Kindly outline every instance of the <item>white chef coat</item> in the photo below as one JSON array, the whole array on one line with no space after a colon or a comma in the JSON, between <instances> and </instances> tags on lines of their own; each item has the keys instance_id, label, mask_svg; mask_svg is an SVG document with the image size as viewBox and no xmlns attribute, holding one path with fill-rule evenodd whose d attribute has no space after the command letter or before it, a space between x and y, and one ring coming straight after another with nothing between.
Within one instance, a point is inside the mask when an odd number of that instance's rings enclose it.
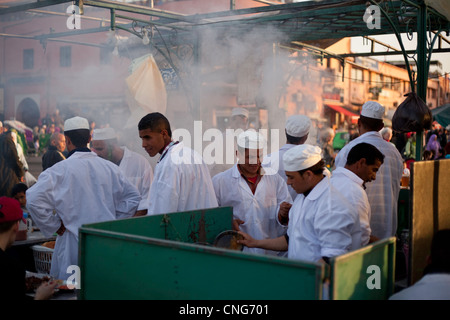
<instances>
[{"instance_id":1,"label":"white chef coat","mask_svg":"<svg viewBox=\"0 0 450 320\"><path fill-rule=\"evenodd\" d=\"M363 187L364 181L353 172L343 167L339 167L332 172L331 181L332 185L341 192L341 193L357 211L359 216L359 221L361 229L360 235L361 241L360 245L355 247L356 243L353 241L353 250L357 249L368 244L370 239L371 231L369 223L370 219L370 206L367 195Z\"/></svg>"},{"instance_id":2,"label":"white chef coat","mask_svg":"<svg viewBox=\"0 0 450 320\"><path fill-rule=\"evenodd\" d=\"M391 144L383 139L380 132L370 131L349 142L338 154L335 161L336 167L344 167L347 161L347 156L352 147L359 143L363 142L371 144L377 148L385 156L384 162L380 167L377 173L376 180L367 184L366 191L371 208L371 216L370 225L374 236L381 239L390 237L396 235L397 223L398 200L403 167L403 160L397 149Z\"/></svg>"},{"instance_id":3,"label":"white chef coat","mask_svg":"<svg viewBox=\"0 0 450 320\"><path fill-rule=\"evenodd\" d=\"M287 233L289 237L288 250L288 258L306 261L315 262L319 261L322 257L332 257L344 254L350 251L353 246L352 242L360 243L361 239L354 237L360 227L358 222L359 218L357 212L335 187L331 185L330 178L326 176L310 191L306 198L303 194L299 194L289 212L289 223Z\"/></svg>"},{"instance_id":4,"label":"white chef coat","mask_svg":"<svg viewBox=\"0 0 450 320\"><path fill-rule=\"evenodd\" d=\"M285 152L293 147L297 146L293 144L285 144L285 145L281 147L278 151L272 153L266 156L262 164L263 168L267 168L269 167L278 172L278 174L282 177L285 182L287 181L287 177L284 168L283 156ZM293 201L295 199L297 195L296 191L290 186L288 186L288 190Z\"/></svg>"},{"instance_id":5,"label":"white chef coat","mask_svg":"<svg viewBox=\"0 0 450 320\"><path fill-rule=\"evenodd\" d=\"M138 210L143 210L147 209L148 205L148 200L149 196L150 188L153 178L153 170L150 164L145 157L135 152L130 150L126 147L121 147L124 151L123 157L119 165L119 167L131 183L137 188L140 193L142 199L139 205Z\"/></svg>"},{"instance_id":6,"label":"white chef coat","mask_svg":"<svg viewBox=\"0 0 450 320\"><path fill-rule=\"evenodd\" d=\"M66 230L62 236L57 236L51 267L50 275L58 279L65 280L71 275L66 273L68 265L78 265L78 232L81 225L129 217L135 213L141 198L138 191L127 179L116 165L99 157L93 152L75 152L67 159L59 162L41 173L36 184L27 190L27 207L35 223L47 237L53 236L63 222Z\"/></svg>"},{"instance_id":7,"label":"white chef coat","mask_svg":"<svg viewBox=\"0 0 450 320\"><path fill-rule=\"evenodd\" d=\"M201 157L196 151L186 147L181 142L171 146L155 167L154 178L151 186L149 200L148 215L162 214L200 209L213 208L218 206L208 168Z\"/></svg>"},{"instance_id":8,"label":"white chef coat","mask_svg":"<svg viewBox=\"0 0 450 320\"><path fill-rule=\"evenodd\" d=\"M241 230L256 239L263 239L276 238L285 234L288 228L279 224L277 219L280 204L284 201L292 203L285 181L277 174L263 174L256 188L255 194L253 194L248 184L241 175L236 164L231 168L213 177L213 183L219 206L233 206L233 218L241 220L245 222L239 226ZM244 251L262 254L279 255L283 255L283 253L256 248L252 248L244 247Z\"/></svg>"},{"instance_id":9,"label":"white chef coat","mask_svg":"<svg viewBox=\"0 0 450 320\"><path fill-rule=\"evenodd\" d=\"M450 274L446 273L431 273L425 275L417 282L413 285L398 292L390 297L389 300L450 300Z\"/></svg>"}]
</instances>

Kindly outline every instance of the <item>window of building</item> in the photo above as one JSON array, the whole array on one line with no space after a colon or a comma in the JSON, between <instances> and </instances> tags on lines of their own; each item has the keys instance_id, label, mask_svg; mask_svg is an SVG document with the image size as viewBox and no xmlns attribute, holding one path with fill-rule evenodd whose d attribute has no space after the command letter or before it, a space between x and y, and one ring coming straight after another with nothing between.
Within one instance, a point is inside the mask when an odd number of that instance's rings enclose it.
<instances>
[{"instance_id":1,"label":"window of building","mask_svg":"<svg viewBox=\"0 0 450 320\"><path fill-rule=\"evenodd\" d=\"M362 69L352 68L351 71L351 77L352 81L359 83L363 83L364 80L363 75L363 71Z\"/></svg>"},{"instance_id":2,"label":"window of building","mask_svg":"<svg viewBox=\"0 0 450 320\"><path fill-rule=\"evenodd\" d=\"M24 49L23 52L23 69L33 69L34 67L34 49Z\"/></svg>"},{"instance_id":3,"label":"window of building","mask_svg":"<svg viewBox=\"0 0 450 320\"><path fill-rule=\"evenodd\" d=\"M370 86L373 87L382 87L382 78L380 74L371 72L373 73L370 74Z\"/></svg>"},{"instance_id":4,"label":"window of building","mask_svg":"<svg viewBox=\"0 0 450 320\"><path fill-rule=\"evenodd\" d=\"M63 67L71 67L71 47L69 46L63 46L61 47L60 48L60 66Z\"/></svg>"},{"instance_id":5,"label":"window of building","mask_svg":"<svg viewBox=\"0 0 450 320\"><path fill-rule=\"evenodd\" d=\"M392 78L387 76L384 76L383 83L383 88L390 89L392 88Z\"/></svg>"},{"instance_id":6,"label":"window of building","mask_svg":"<svg viewBox=\"0 0 450 320\"><path fill-rule=\"evenodd\" d=\"M392 81L392 89L396 91L400 92L401 88L401 80L399 79L395 79L395 77Z\"/></svg>"}]
</instances>

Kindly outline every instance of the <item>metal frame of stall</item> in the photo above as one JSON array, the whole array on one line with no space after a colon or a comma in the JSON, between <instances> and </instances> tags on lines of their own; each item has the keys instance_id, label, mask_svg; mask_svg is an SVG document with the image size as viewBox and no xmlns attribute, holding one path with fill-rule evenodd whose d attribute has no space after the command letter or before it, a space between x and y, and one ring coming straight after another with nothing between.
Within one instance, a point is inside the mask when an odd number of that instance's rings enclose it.
<instances>
[{"instance_id":1,"label":"metal frame of stall","mask_svg":"<svg viewBox=\"0 0 450 320\"><path fill-rule=\"evenodd\" d=\"M178 68L171 59L171 53L179 56L179 52L173 50L167 45L189 45L195 62L199 62L200 31L204 28L215 28L227 34L233 33L237 35L254 28L271 26L285 35L284 43L279 43L281 47L292 50L307 50L320 59L331 57L340 60L343 67L345 66L345 57L379 55L372 49L368 54L334 55L307 42L325 39L337 39L346 37L394 34L397 38L401 50L383 54L403 54L412 89L426 102L427 78L432 52L450 52L450 50L441 48L442 41L447 41L439 35L443 31L450 32L450 23L445 16L429 6L422 0L368 0L372 7L368 9L368 2L364 0L327 0L318 3L314 1L286 4L275 4L268 1L258 1L268 6L243 9L236 9L236 1L230 0L230 10L203 14L186 15L157 9L153 7L153 1L147 6L120 3L113 1L91 0L81 0L73 1L61 0L53 1L46 0L0 6L0 15L49 7L53 5L72 2L79 8L79 14L83 16L85 5L110 10L110 26L84 30L75 30L61 33L45 34L31 38L41 41L46 41L85 33L102 32L109 30L124 30L142 38L148 34L152 35L150 45L168 60L177 74ZM405 33L412 37L413 32L417 32L417 73L413 72L409 64L410 52L405 50L400 34ZM366 9L371 12L377 7L384 20L377 26L371 26L363 18L366 14ZM201 109L198 94L192 97L191 109L198 119ZM422 133L418 131L417 136L416 160L421 160L423 141ZM439 49L432 49L439 38ZM200 87L197 83L197 94Z\"/></svg>"}]
</instances>

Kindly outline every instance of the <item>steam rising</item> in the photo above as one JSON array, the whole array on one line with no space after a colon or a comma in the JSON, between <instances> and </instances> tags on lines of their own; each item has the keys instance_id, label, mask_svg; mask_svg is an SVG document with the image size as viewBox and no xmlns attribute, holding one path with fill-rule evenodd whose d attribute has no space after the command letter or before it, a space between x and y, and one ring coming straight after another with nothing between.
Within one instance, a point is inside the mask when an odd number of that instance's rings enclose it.
<instances>
[{"instance_id":1,"label":"steam rising","mask_svg":"<svg viewBox=\"0 0 450 320\"><path fill-rule=\"evenodd\" d=\"M42 117L58 108L65 119L78 114L96 122L97 127L109 125L118 131L120 142L135 151L146 155L142 149L137 128L139 116L129 119L136 106L130 97L125 79L129 76L133 60L148 54L153 55L160 69L169 69L174 66L178 70L179 85L177 90L167 89L167 116L174 130L185 129L190 132L193 140L194 121L202 121L202 132L211 128L225 129L216 122L217 116L228 116L232 106L240 105L251 110L254 129L268 129L266 134L270 143L271 129L279 129L279 140L274 145L281 146L284 142L284 126L287 110L279 104L293 74L301 72L293 53L280 49L277 44L286 42L286 37L274 28L261 28L250 25L235 32L235 26L224 27L217 24L197 26L194 31L200 45L198 55L191 45L192 54L183 60L175 55L176 49L170 41L159 51L150 45L145 47L139 37L118 29L114 36L107 32L63 38L102 45L103 49L75 44L54 42L49 42L42 48L38 41L15 38L3 38L4 44L11 50L22 52L24 48L34 48L35 69L25 71L31 75L39 73L45 75L45 83L37 90L42 93L39 107ZM40 30L34 34L42 34L51 28L59 32L66 32L66 17L36 17L23 24L15 25L6 19L2 23L2 30L12 34L25 34L27 30ZM72 67L64 69L59 67L59 46L72 46ZM10 102L27 93L27 85L22 90L7 85L5 92ZM6 73L22 73L22 54L16 54L18 61L5 68ZM84 12L86 16L107 15L104 11L86 6ZM81 27L87 29L99 26L83 19ZM161 52L172 58L174 65L165 59ZM53 10L57 7L64 11L65 5L49 7ZM116 46L119 56L111 55ZM190 146L199 145L198 141L191 141ZM205 149L207 142L201 141L201 148ZM141 115L145 115L150 110L142 110ZM303 60L303 65L309 64Z\"/></svg>"}]
</instances>

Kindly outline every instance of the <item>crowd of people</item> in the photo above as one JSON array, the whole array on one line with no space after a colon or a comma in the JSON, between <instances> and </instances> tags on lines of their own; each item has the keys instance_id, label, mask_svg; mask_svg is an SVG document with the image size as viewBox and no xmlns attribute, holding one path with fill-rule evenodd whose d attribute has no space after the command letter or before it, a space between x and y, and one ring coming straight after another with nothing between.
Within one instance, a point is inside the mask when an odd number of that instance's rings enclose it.
<instances>
[{"instance_id":1,"label":"crowd of people","mask_svg":"<svg viewBox=\"0 0 450 320\"><path fill-rule=\"evenodd\" d=\"M338 152L332 148L333 130L325 129L318 145L306 144L312 121L307 116L295 115L288 118L284 129L286 144L277 151L263 158L263 150L267 143L266 138L257 131L248 129L248 110L237 108L233 111L231 122L239 132L234 138L234 158L225 166L209 166L196 151L173 139L170 121L161 112L149 113L140 120L137 127L143 148L149 156L159 158L153 169L145 157L118 143L118 135L112 127L94 129L87 119L77 116L66 120L62 126L50 125L53 131L43 154L43 171L34 182L26 187L26 207L34 222L47 237L58 234L52 260L50 275L57 279L66 279L68 266L78 264L78 229L84 224L132 217L228 206L233 206L233 229L241 233L245 251L313 262L329 263L330 258L355 250L381 239L396 236L398 199L406 155L414 152L406 149L407 141L401 149L391 141L393 131L383 130L384 107L371 100L363 105L357 125L358 133ZM24 168L12 139L5 133L0 136L1 172L1 196L7 198L4 206L0 206L0 255L13 243L21 216L16 204L11 204L12 192L16 185L25 181ZM22 273L17 273L17 279L8 281L9 285L21 283ZM431 134L426 144L431 148L437 134ZM47 292L53 289L48 283L42 290ZM7 289L2 287L2 298Z\"/></svg>"}]
</instances>

